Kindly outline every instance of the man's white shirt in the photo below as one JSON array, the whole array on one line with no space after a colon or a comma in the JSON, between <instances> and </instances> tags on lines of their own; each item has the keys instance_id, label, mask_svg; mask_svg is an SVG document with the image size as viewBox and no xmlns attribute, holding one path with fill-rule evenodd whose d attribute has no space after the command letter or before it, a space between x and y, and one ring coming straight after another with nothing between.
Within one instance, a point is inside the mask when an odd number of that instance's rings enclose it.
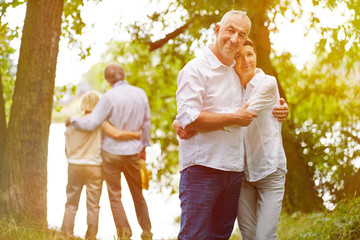
<instances>
[{"instance_id":1,"label":"man's white shirt","mask_svg":"<svg viewBox=\"0 0 360 240\"><path fill-rule=\"evenodd\" d=\"M241 86L239 78L234 69L234 64L230 67L223 65L208 47L204 56L193 59L179 72L178 81L178 89L176 94L177 106L177 114L176 118L184 128L198 117L201 111L207 111L217 113L233 113L241 107ZM190 139L184 140L179 139L179 159L180 171L192 165L201 165L225 171L234 171L239 172L244 170L244 154L243 131L241 127L234 126L228 128L228 131L221 130L209 131L200 131Z\"/></svg>"}]
</instances>

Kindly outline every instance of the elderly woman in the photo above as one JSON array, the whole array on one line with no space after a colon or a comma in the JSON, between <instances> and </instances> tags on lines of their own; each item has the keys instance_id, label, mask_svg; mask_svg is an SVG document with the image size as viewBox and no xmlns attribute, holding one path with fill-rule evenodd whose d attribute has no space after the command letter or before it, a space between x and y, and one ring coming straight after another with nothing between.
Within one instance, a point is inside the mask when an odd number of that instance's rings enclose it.
<instances>
[{"instance_id":1,"label":"elderly woman","mask_svg":"<svg viewBox=\"0 0 360 240\"><path fill-rule=\"evenodd\" d=\"M272 112L273 108L277 105L280 99L276 80L274 77L267 75L260 69L256 69L256 49L253 41L247 40L242 48L235 57L236 62L235 69L239 76L242 86L242 101L249 103L248 110L255 112L259 116L244 130L246 131L244 141L246 151L245 164L246 165L245 172L246 179L243 183L239 200L238 213L238 222L241 233L244 240L257 239L276 239L276 231L284 194L286 167L286 158L282 143L281 130L281 123L273 116Z\"/></svg>"}]
</instances>

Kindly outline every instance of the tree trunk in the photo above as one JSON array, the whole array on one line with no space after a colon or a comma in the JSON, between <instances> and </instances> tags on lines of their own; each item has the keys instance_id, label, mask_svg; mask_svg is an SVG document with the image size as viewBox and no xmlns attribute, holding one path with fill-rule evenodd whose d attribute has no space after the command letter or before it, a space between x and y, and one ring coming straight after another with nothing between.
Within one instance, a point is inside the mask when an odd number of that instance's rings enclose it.
<instances>
[{"instance_id":1,"label":"tree trunk","mask_svg":"<svg viewBox=\"0 0 360 240\"><path fill-rule=\"evenodd\" d=\"M294 212L298 211L307 212L318 211L323 209L323 201L318 195L313 179L314 174L309 168L306 160L302 157L300 143L296 141L294 128L290 128L292 124L288 123L283 125L282 135L283 139L283 143L287 159L287 166L288 172L286 178L286 186L284 198L284 202L283 207L285 211L290 212Z\"/></svg>"},{"instance_id":2,"label":"tree trunk","mask_svg":"<svg viewBox=\"0 0 360 240\"><path fill-rule=\"evenodd\" d=\"M300 143L296 142L294 137L295 133L294 124L292 124L290 119L287 123L283 124L283 129L282 133L283 139L283 143L287 159L287 167L288 171L286 181L286 187L283 206L286 211L290 212L301 211L310 212L316 210L320 210L322 207L322 199L318 196L314 182L312 178L313 173L311 173L306 161L302 158L301 152ZM285 98L285 92L282 88L278 78L276 70L271 63L270 56L271 50L270 33L266 25L267 18L261 13L262 9L268 9L265 5L265 7L259 7L257 12L252 10L249 14L252 24L252 28L250 33L250 37L255 43L257 50L257 66L262 69L265 73L276 77L278 82L280 96Z\"/></svg>"},{"instance_id":3,"label":"tree trunk","mask_svg":"<svg viewBox=\"0 0 360 240\"><path fill-rule=\"evenodd\" d=\"M360 196L360 187L358 183L359 183L360 179L360 170L357 170L356 173L344 182L344 188L341 193L341 200L346 199L346 200L350 200L354 198L356 198Z\"/></svg>"},{"instance_id":4,"label":"tree trunk","mask_svg":"<svg viewBox=\"0 0 360 240\"><path fill-rule=\"evenodd\" d=\"M339 199L345 199L350 200L352 199L360 196L360 187L358 183L359 183L360 179L360 169L359 169L352 175L348 175L348 177L344 179L343 184L344 184L344 188L343 189L340 193ZM346 130L341 130L341 133L347 137L350 138L358 144L360 144L360 138L356 135L352 133L357 133L356 129L354 132L350 131Z\"/></svg>"},{"instance_id":5,"label":"tree trunk","mask_svg":"<svg viewBox=\"0 0 360 240\"><path fill-rule=\"evenodd\" d=\"M2 169L4 148L6 141L6 123L5 104L3 94L3 89L1 71L0 73L0 169Z\"/></svg>"},{"instance_id":6,"label":"tree trunk","mask_svg":"<svg viewBox=\"0 0 360 240\"><path fill-rule=\"evenodd\" d=\"M64 4L64 0L28 0L22 38L13 100L7 133L7 141L4 152L4 163L1 171L1 191L0 200L7 211L16 214L24 214L31 219L37 219L41 221L46 221L47 211L47 153L49 130L55 82L55 74L61 28L61 18Z\"/></svg>"}]
</instances>

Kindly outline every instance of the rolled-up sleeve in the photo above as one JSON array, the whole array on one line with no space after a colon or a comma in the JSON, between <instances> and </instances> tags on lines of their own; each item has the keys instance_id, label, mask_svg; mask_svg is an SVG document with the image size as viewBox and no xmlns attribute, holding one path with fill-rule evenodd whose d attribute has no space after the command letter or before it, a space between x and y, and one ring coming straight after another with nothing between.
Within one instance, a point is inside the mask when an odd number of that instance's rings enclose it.
<instances>
[{"instance_id":1,"label":"rolled-up sleeve","mask_svg":"<svg viewBox=\"0 0 360 240\"><path fill-rule=\"evenodd\" d=\"M179 72L178 81L177 80L178 88L176 93L177 109L177 114L176 118L179 122L184 129L188 124L189 124L196 120L201 111L203 103L203 99L205 92L205 86L204 79L200 76L198 71L192 67L185 66L184 69Z\"/></svg>"},{"instance_id":2,"label":"rolled-up sleeve","mask_svg":"<svg viewBox=\"0 0 360 240\"><path fill-rule=\"evenodd\" d=\"M275 93L278 91L276 79L267 77L264 76L262 81L261 82L261 83L256 91L249 100L250 106L249 104L248 110L258 113L263 110L266 109L274 107L276 103L277 94Z\"/></svg>"}]
</instances>

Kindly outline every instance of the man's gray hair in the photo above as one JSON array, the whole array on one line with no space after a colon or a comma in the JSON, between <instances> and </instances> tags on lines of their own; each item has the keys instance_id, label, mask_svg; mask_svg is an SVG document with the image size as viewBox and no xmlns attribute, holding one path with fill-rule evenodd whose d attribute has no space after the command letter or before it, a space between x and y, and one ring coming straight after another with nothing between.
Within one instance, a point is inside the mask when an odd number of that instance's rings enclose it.
<instances>
[{"instance_id":1,"label":"man's gray hair","mask_svg":"<svg viewBox=\"0 0 360 240\"><path fill-rule=\"evenodd\" d=\"M238 15L245 19L249 22L249 29L251 29L251 23L250 19L245 12L237 10L232 10L227 12L223 15L223 16L221 20L218 24L221 26L223 26L226 22L230 16L234 15Z\"/></svg>"},{"instance_id":2,"label":"man's gray hair","mask_svg":"<svg viewBox=\"0 0 360 240\"><path fill-rule=\"evenodd\" d=\"M119 64L115 63L111 63L105 68L104 72L104 76L107 81L111 84L113 84L119 81L125 80L126 75L125 72L124 68Z\"/></svg>"}]
</instances>

